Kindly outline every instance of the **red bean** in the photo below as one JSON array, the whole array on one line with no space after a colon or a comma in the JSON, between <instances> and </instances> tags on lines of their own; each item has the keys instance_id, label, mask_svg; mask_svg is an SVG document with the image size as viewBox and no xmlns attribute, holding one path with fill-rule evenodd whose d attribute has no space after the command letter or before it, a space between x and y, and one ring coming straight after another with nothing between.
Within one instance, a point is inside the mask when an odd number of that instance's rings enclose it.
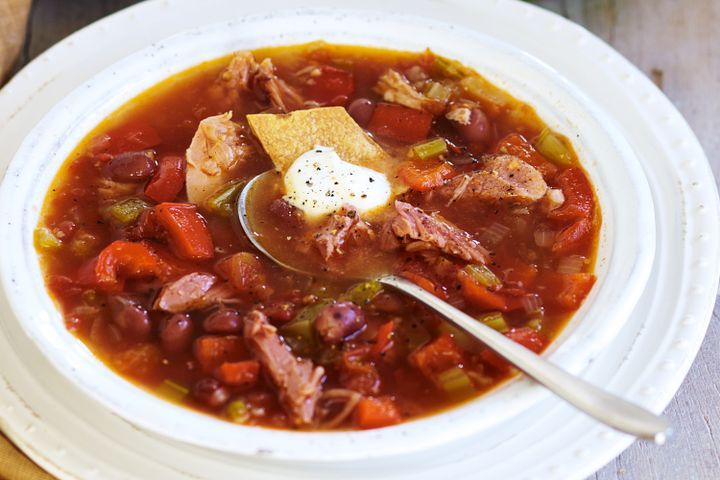
<instances>
[{"instance_id":1,"label":"red bean","mask_svg":"<svg viewBox=\"0 0 720 480\"><path fill-rule=\"evenodd\" d=\"M138 182L146 180L152 177L157 167L157 163L155 159L155 153L151 150L127 152L114 156L108 163L107 168L113 180L124 182Z\"/></svg>"},{"instance_id":2,"label":"red bean","mask_svg":"<svg viewBox=\"0 0 720 480\"><path fill-rule=\"evenodd\" d=\"M211 408L218 408L224 405L230 399L230 392L217 380L213 378L204 378L195 383L193 387L193 393L194 397Z\"/></svg>"},{"instance_id":3,"label":"red bean","mask_svg":"<svg viewBox=\"0 0 720 480\"><path fill-rule=\"evenodd\" d=\"M151 325L148 313L145 308L133 301L123 297L115 296L108 299L109 304L112 314L113 323L118 326L124 337L133 340L144 340L148 338L151 330Z\"/></svg>"},{"instance_id":4,"label":"red bean","mask_svg":"<svg viewBox=\"0 0 720 480\"><path fill-rule=\"evenodd\" d=\"M203 328L207 333L224 334L239 333L242 329L242 317L240 313L233 309L222 309L213 313L204 319L203 324Z\"/></svg>"},{"instance_id":5,"label":"red bean","mask_svg":"<svg viewBox=\"0 0 720 480\"><path fill-rule=\"evenodd\" d=\"M491 127L489 119L481 109L473 108L471 112L470 120L469 124L465 125L455 122L453 122L460 135L468 142L473 143L480 143L489 140L491 132Z\"/></svg>"},{"instance_id":6,"label":"red bean","mask_svg":"<svg viewBox=\"0 0 720 480\"><path fill-rule=\"evenodd\" d=\"M363 312L358 306L351 302L333 302L322 309L316 318L315 323L315 327L322 338L329 344L336 344L341 342L348 337L364 328L366 324Z\"/></svg>"},{"instance_id":7,"label":"red bean","mask_svg":"<svg viewBox=\"0 0 720 480\"><path fill-rule=\"evenodd\" d=\"M365 98L359 98L351 102L348 108L348 112L359 125L365 127L369 122L375 108L374 102Z\"/></svg>"},{"instance_id":8,"label":"red bean","mask_svg":"<svg viewBox=\"0 0 720 480\"><path fill-rule=\"evenodd\" d=\"M401 313L406 307L404 300L399 296L393 293L387 292L381 292L371 300L370 305L379 311L387 313Z\"/></svg>"},{"instance_id":9,"label":"red bean","mask_svg":"<svg viewBox=\"0 0 720 480\"><path fill-rule=\"evenodd\" d=\"M161 345L164 350L169 353L179 353L189 348L192 342L193 333L192 322L187 314L178 313L162 319L159 324L159 336Z\"/></svg>"}]
</instances>

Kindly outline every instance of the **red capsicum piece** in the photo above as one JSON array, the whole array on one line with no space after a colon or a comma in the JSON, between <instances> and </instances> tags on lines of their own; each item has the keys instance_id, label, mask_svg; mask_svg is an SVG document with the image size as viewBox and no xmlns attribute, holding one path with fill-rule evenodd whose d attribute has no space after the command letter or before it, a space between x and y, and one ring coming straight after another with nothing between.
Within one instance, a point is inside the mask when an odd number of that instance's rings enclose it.
<instances>
[{"instance_id":1,"label":"red capsicum piece","mask_svg":"<svg viewBox=\"0 0 720 480\"><path fill-rule=\"evenodd\" d=\"M206 222L195 205L191 204L166 202L155 206L154 210L157 221L167 233L170 247L174 254L183 259L191 259L198 260L214 258L214 247L212 238Z\"/></svg>"}]
</instances>

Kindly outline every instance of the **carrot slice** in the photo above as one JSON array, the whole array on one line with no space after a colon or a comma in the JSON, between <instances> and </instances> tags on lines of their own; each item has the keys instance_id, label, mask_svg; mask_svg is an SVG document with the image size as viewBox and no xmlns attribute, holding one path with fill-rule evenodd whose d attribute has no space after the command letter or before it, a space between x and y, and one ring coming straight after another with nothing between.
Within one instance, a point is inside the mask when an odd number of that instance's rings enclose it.
<instances>
[{"instance_id":1,"label":"carrot slice","mask_svg":"<svg viewBox=\"0 0 720 480\"><path fill-rule=\"evenodd\" d=\"M382 397L378 398L374 397L367 397L360 400L355 411L355 422L358 427L364 429L378 428L399 423L401 420L401 415L392 398Z\"/></svg>"},{"instance_id":2,"label":"carrot slice","mask_svg":"<svg viewBox=\"0 0 720 480\"><path fill-rule=\"evenodd\" d=\"M462 270L458 272L457 278L460 284L463 298L477 308L488 310L496 310L507 311L509 308L506 298L502 295L496 292L492 292L484 286L478 283L469 275Z\"/></svg>"},{"instance_id":3,"label":"carrot slice","mask_svg":"<svg viewBox=\"0 0 720 480\"><path fill-rule=\"evenodd\" d=\"M257 382L258 378L260 366L258 360L247 360L235 362L224 362L215 370L214 374L215 378L228 385L245 387L253 385Z\"/></svg>"},{"instance_id":4,"label":"carrot slice","mask_svg":"<svg viewBox=\"0 0 720 480\"><path fill-rule=\"evenodd\" d=\"M412 189L419 191L427 191L443 185L444 181L454 175L454 169L448 164L444 162L430 166L422 166L412 161L407 161L398 169L398 174L405 184L406 184Z\"/></svg>"},{"instance_id":5,"label":"carrot slice","mask_svg":"<svg viewBox=\"0 0 720 480\"><path fill-rule=\"evenodd\" d=\"M424 276L410 271L404 271L399 274L430 293L444 300L448 300L448 294L441 286Z\"/></svg>"},{"instance_id":6,"label":"carrot slice","mask_svg":"<svg viewBox=\"0 0 720 480\"><path fill-rule=\"evenodd\" d=\"M155 205L154 210L158 222L168 234L170 248L179 258L200 260L213 258L214 254L214 245L207 224L195 205L180 203L166 203Z\"/></svg>"},{"instance_id":7,"label":"carrot slice","mask_svg":"<svg viewBox=\"0 0 720 480\"><path fill-rule=\"evenodd\" d=\"M370 355L377 357L385 354L393 347L394 329L395 325L392 320L381 325L378 330L376 343L375 343L370 351Z\"/></svg>"}]
</instances>

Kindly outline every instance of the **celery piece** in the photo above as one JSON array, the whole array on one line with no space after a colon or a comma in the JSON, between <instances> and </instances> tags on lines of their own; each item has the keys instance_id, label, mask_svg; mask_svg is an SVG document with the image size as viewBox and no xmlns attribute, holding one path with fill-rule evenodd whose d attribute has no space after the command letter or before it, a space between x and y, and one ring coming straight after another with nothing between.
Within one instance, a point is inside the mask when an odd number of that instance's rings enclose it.
<instances>
[{"instance_id":1,"label":"celery piece","mask_svg":"<svg viewBox=\"0 0 720 480\"><path fill-rule=\"evenodd\" d=\"M463 270L467 273L477 282L485 287L496 287L502 285L502 281L485 265L478 265L473 264L465 266Z\"/></svg>"},{"instance_id":2,"label":"celery piece","mask_svg":"<svg viewBox=\"0 0 720 480\"><path fill-rule=\"evenodd\" d=\"M171 401L178 402L182 401L189 393L189 389L171 380L165 379L156 390L157 395Z\"/></svg>"},{"instance_id":3,"label":"celery piece","mask_svg":"<svg viewBox=\"0 0 720 480\"><path fill-rule=\"evenodd\" d=\"M424 160L433 158L447 153L448 150L446 141L441 138L437 138L415 145L411 149L415 157Z\"/></svg>"},{"instance_id":4,"label":"celery piece","mask_svg":"<svg viewBox=\"0 0 720 480\"><path fill-rule=\"evenodd\" d=\"M427 97L435 100L446 101L449 99L452 93L452 89L449 87L439 82L431 82L424 92Z\"/></svg>"},{"instance_id":5,"label":"celery piece","mask_svg":"<svg viewBox=\"0 0 720 480\"><path fill-rule=\"evenodd\" d=\"M534 142L534 146L538 152L539 152L550 161L560 166L566 167L572 165L572 154L566 145L560 137L556 135L547 128L545 128Z\"/></svg>"},{"instance_id":6,"label":"celery piece","mask_svg":"<svg viewBox=\"0 0 720 480\"><path fill-rule=\"evenodd\" d=\"M441 332L450 334L457 345L463 350L470 352L477 352L482 348L482 344L476 340L473 337L454 325L447 322L442 322L438 328Z\"/></svg>"},{"instance_id":7,"label":"celery piece","mask_svg":"<svg viewBox=\"0 0 720 480\"><path fill-rule=\"evenodd\" d=\"M206 201L206 206L209 211L215 214L225 217L232 217L235 213L235 202L237 197L246 183L244 180L237 179L227 183L223 186L212 196Z\"/></svg>"},{"instance_id":8,"label":"celery piece","mask_svg":"<svg viewBox=\"0 0 720 480\"><path fill-rule=\"evenodd\" d=\"M250 413L248 408L245 402L240 399L236 399L228 404L226 408L226 413L229 419L235 423L245 424L250 418Z\"/></svg>"},{"instance_id":9,"label":"celery piece","mask_svg":"<svg viewBox=\"0 0 720 480\"><path fill-rule=\"evenodd\" d=\"M129 199L122 200L106 208L105 211L106 215L113 221L119 224L126 225L135 221L145 209L150 208L150 204L138 198L127 198Z\"/></svg>"},{"instance_id":10,"label":"celery piece","mask_svg":"<svg viewBox=\"0 0 720 480\"><path fill-rule=\"evenodd\" d=\"M37 227L34 232L34 240L36 248L43 250L55 250L61 247L63 243L49 228L45 227Z\"/></svg>"},{"instance_id":11,"label":"celery piece","mask_svg":"<svg viewBox=\"0 0 720 480\"><path fill-rule=\"evenodd\" d=\"M437 378L437 383L442 390L448 394L455 396L466 396L474 392L475 390L471 379L463 369L459 367L453 367L439 374Z\"/></svg>"},{"instance_id":12,"label":"celery piece","mask_svg":"<svg viewBox=\"0 0 720 480\"><path fill-rule=\"evenodd\" d=\"M499 332L503 333L509 330L506 320L501 312L491 312L478 317L478 320Z\"/></svg>"},{"instance_id":13,"label":"celery piece","mask_svg":"<svg viewBox=\"0 0 720 480\"><path fill-rule=\"evenodd\" d=\"M527 326L532 329L536 331L540 331L542 328L542 319L540 318L533 318L528 322Z\"/></svg>"},{"instance_id":14,"label":"celery piece","mask_svg":"<svg viewBox=\"0 0 720 480\"><path fill-rule=\"evenodd\" d=\"M315 333L314 322L321 309L331 302L328 300L324 300L308 306L298 312L294 319L288 323L280 327L279 331L287 343L296 354L303 356L311 356L317 347L317 339Z\"/></svg>"},{"instance_id":15,"label":"celery piece","mask_svg":"<svg viewBox=\"0 0 720 480\"><path fill-rule=\"evenodd\" d=\"M441 74L449 78L457 79L465 76L467 68L460 63L456 61L447 59L442 57L435 57L434 62L435 66Z\"/></svg>"},{"instance_id":16,"label":"celery piece","mask_svg":"<svg viewBox=\"0 0 720 480\"><path fill-rule=\"evenodd\" d=\"M366 282L359 283L350 287L344 295L345 298L357 305L362 306L368 304L383 288L379 282L375 281L368 281Z\"/></svg>"},{"instance_id":17,"label":"celery piece","mask_svg":"<svg viewBox=\"0 0 720 480\"><path fill-rule=\"evenodd\" d=\"M488 103L497 108L501 108L510 104L512 99L508 95L480 76L467 76L459 82L461 88L470 96L474 99L479 101Z\"/></svg>"}]
</instances>

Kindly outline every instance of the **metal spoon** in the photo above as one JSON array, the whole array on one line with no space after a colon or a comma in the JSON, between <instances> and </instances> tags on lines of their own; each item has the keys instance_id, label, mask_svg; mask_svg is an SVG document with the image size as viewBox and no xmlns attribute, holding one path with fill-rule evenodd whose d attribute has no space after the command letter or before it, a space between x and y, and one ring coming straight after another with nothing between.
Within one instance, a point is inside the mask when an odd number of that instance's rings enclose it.
<instances>
[{"instance_id":1,"label":"metal spoon","mask_svg":"<svg viewBox=\"0 0 720 480\"><path fill-rule=\"evenodd\" d=\"M610 427L646 440L651 440L660 445L664 443L671 430L666 419L610 393L606 392L583 380L570 374L500 333L473 318L406 279L393 275L384 275L371 279L407 294L437 312L457 327L476 338L521 371L578 409ZM248 196L255 184L265 175L275 173L270 171L253 178L243 189L238 200L238 211L240 223L248 238L259 251L283 267L296 272L312 276L317 274L301 270L277 259L260 243L248 217L247 206Z\"/></svg>"}]
</instances>

